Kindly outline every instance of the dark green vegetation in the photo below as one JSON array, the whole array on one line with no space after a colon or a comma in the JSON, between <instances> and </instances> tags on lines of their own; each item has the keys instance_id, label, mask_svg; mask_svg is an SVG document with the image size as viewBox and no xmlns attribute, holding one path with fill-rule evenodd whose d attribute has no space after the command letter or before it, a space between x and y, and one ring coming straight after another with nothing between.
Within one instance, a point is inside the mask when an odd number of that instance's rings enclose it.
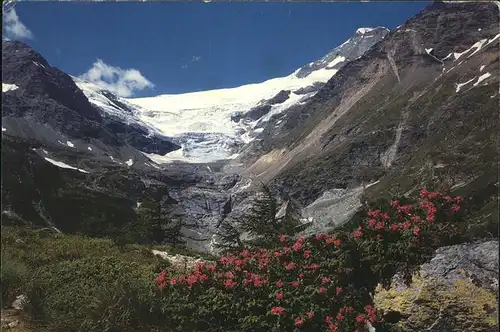
<instances>
[{"instance_id":1,"label":"dark green vegetation","mask_svg":"<svg viewBox=\"0 0 500 332\"><path fill-rule=\"evenodd\" d=\"M169 266L168 262L159 260L152 255L151 249L163 250L173 254L181 254L195 257L199 254L181 247L165 245L159 246L127 245L119 246L109 239L59 234L45 230L36 230L24 228L3 227L1 236L2 266L2 305L7 306L18 294L27 294L31 303L31 312L38 331L153 331L153 325L159 323L154 320L156 313L152 312L153 280L156 273ZM210 255L201 255L209 260Z\"/></svg>"},{"instance_id":2,"label":"dark green vegetation","mask_svg":"<svg viewBox=\"0 0 500 332\"><path fill-rule=\"evenodd\" d=\"M42 159L32 148L41 148L40 143L5 136L2 143L2 204L5 210L15 211L17 216L4 215L2 221L4 225L18 225L23 224L39 226L55 226L64 233L79 234L96 237L111 237L126 243L179 243L180 224L171 222L166 215L167 204L162 200L168 196L164 184L146 186L143 181L139 172L119 167L105 167L98 172L87 174L57 167Z\"/></svg>"}]
</instances>

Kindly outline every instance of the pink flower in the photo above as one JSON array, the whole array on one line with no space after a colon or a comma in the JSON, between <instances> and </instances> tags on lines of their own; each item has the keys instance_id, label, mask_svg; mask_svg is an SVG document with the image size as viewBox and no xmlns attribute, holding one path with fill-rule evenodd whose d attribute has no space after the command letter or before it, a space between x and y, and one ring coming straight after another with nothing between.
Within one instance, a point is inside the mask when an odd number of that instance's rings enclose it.
<instances>
[{"instance_id":1,"label":"pink flower","mask_svg":"<svg viewBox=\"0 0 500 332\"><path fill-rule=\"evenodd\" d=\"M291 283L292 287L297 288L299 287L300 283L299 281L292 281Z\"/></svg>"},{"instance_id":2,"label":"pink flower","mask_svg":"<svg viewBox=\"0 0 500 332\"><path fill-rule=\"evenodd\" d=\"M304 277L304 273L300 273L299 276L300 279L303 279Z\"/></svg>"},{"instance_id":3,"label":"pink flower","mask_svg":"<svg viewBox=\"0 0 500 332\"><path fill-rule=\"evenodd\" d=\"M310 311L306 313L307 317L310 319L312 319L314 316L314 312Z\"/></svg>"},{"instance_id":4,"label":"pink flower","mask_svg":"<svg viewBox=\"0 0 500 332\"><path fill-rule=\"evenodd\" d=\"M365 316L361 314L359 314L356 318L356 322L359 324L364 323L366 320Z\"/></svg>"},{"instance_id":5,"label":"pink flower","mask_svg":"<svg viewBox=\"0 0 500 332\"><path fill-rule=\"evenodd\" d=\"M368 223L369 227L373 228L374 226L375 228L376 223L377 223L375 219L369 219Z\"/></svg>"},{"instance_id":6,"label":"pink flower","mask_svg":"<svg viewBox=\"0 0 500 332\"><path fill-rule=\"evenodd\" d=\"M292 247L295 252L300 251L302 247L302 243L301 243L297 241L297 243L296 241Z\"/></svg>"},{"instance_id":7,"label":"pink flower","mask_svg":"<svg viewBox=\"0 0 500 332\"><path fill-rule=\"evenodd\" d=\"M420 222L421 220L420 216L413 216L411 219L412 222L417 223L415 222Z\"/></svg>"},{"instance_id":8,"label":"pink flower","mask_svg":"<svg viewBox=\"0 0 500 332\"><path fill-rule=\"evenodd\" d=\"M177 284L177 280L175 279L171 279L170 282L171 285L176 285Z\"/></svg>"},{"instance_id":9,"label":"pink flower","mask_svg":"<svg viewBox=\"0 0 500 332\"><path fill-rule=\"evenodd\" d=\"M311 254L311 251L309 250L305 250L303 254L303 257L306 259L310 258Z\"/></svg>"},{"instance_id":10,"label":"pink flower","mask_svg":"<svg viewBox=\"0 0 500 332\"><path fill-rule=\"evenodd\" d=\"M322 283L325 284L330 282L330 279L326 277L323 277L322 279Z\"/></svg>"},{"instance_id":11,"label":"pink flower","mask_svg":"<svg viewBox=\"0 0 500 332\"><path fill-rule=\"evenodd\" d=\"M276 287L281 288L283 286L283 282L280 280L279 280L275 282Z\"/></svg>"},{"instance_id":12,"label":"pink flower","mask_svg":"<svg viewBox=\"0 0 500 332\"><path fill-rule=\"evenodd\" d=\"M340 313L338 313L336 317L337 321L341 322L344 318L344 316Z\"/></svg>"},{"instance_id":13,"label":"pink flower","mask_svg":"<svg viewBox=\"0 0 500 332\"><path fill-rule=\"evenodd\" d=\"M224 287L228 289L234 288L237 284L236 282L230 279L226 279L224 282Z\"/></svg>"},{"instance_id":14,"label":"pink flower","mask_svg":"<svg viewBox=\"0 0 500 332\"><path fill-rule=\"evenodd\" d=\"M422 230L418 227L416 227L413 229L413 233L415 236L419 236L419 235L421 231Z\"/></svg>"},{"instance_id":15,"label":"pink flower","mask_svg":"<svg viewBox=\"0 0 500 332\"><path fill-rule=\"evenodd\" d=\"M354 238L357 239L358 239L363 235L362 228L360 225L353 233Z\"/></svg>"},{"instance_id":16,"label":"pink flower","mask_svg":"<svg viewBox=\"0 0 500 332\"><path fill-rule=\"evenodd\" d=\"M341 294L342 292L342 288L340 287L336 287L336 294L337 296Z\"/></svg>"},{"instance_id":17,"label":"pink flower","mask_svg":"<svg viewBox=\"0 0 500 332\"><path fill-rule=\"evenodd\" d=\"M302 326L304 322L304 318L300 317L297 317L296 319L295 317L294 324L296 327L300 327Z\"/></svg>"},{"instance_id":18,"label":"pink flower","mask_svg":"<svg viewBox=\"0 0 500 332\"><path fill-rule=\"evenodd\" d=\"M461 207L459 205L455 204L453 206L452 204L451 211L455 213L460 211Z\"/></svg>"},{"instance_id":19,"label":"pink flower","mask_svg":"<svg viewBox=\"0 0 500 332\"><path fill-rule=\"evenodd\" d=\"M285 314L285 309L283 307L275 306L276 307L272 307L271 312L272 315L279 316L284 316Z\"/></svg>"},{"instance_id":20,"label":"pink flower","mask_svg":"<svg viewBox=\"0 0 500 332\"><path fill-rule=\"evenodd\" d=\"M320 287L319 289L319 293L322 294L326 293L326 288L324 287Z\"/></svg>"},{"instance_id":21,"label":"pink flower","mask_svg":"<svg viewBox=\"0 0 500 332\"><path fill-rule=\"evenodd\" d=\"M312 264L310 264L308 268L312 270L317 270L320 266L318 264L314 263Z\"/></svg>"},{"instance_id":22,"label":"pink flower","mask_svg":"<svg viewBox=\"0 0 500 332\"><path fill-rule=\"evenodd\" d=\"M284 266L287 271L290 271L294 269L296 265L294 262L288 262L290 263L286 263L285 266Z\"/></svg>"},{"instance_id":23,"label":"pink flower","mask_svg":"<svg viewBox=\"0 0 500 332\"><path fill-rule=\"evenodd\" d=\"M399 201L397 200L392 200L391 202L391 206L394 207L400 206L399 205Z\"/></svg>"},{"instance_id":24,"label":"pink flower","mask_svg":"<svg viewBox=\"0 0 500 332\"><path fill-rule=\"evenodd\" d=\"M327 234L323 233L318 233L320 234L316 234L315 238L318 240L326 239L328 236Z\"/></svg>"},{"instance_id":25,"label":"pink flower","mask_svg":"<svg viewBox=\"0 0 500 332\"><path fill-rule=\"evenodd\" d=\"M283 292L280 292L276 293L276 300L280 301L283 300L284 296L284 293Z\"/></svg>"},{"instance_id":26,"label":"pink flower","mask_svg":"<svg viewBox=\"0 0 500 332\"><path fill-rule=\"evenodd\" d=\"M285 243L288 242L288 238L287 236L282 234L281 236L280 234L279 240L281 243Z\"/></svg>"}]
</instances>

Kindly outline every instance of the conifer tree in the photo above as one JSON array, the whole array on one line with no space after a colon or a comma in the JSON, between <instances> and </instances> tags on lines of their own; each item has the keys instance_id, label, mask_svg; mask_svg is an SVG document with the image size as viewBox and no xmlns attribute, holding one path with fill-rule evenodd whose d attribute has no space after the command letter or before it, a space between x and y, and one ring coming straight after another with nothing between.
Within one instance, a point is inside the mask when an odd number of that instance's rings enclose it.
<instances>
[{"instance_id":1,"label":"conifer tree","mask_svg":"<svg viewBox=\"0 0 500 332\"><path fill-rule=\"evenodd\" d=\"M228 219L224 219L219 226L216 235L216 239L215 248L221 253L238 252L244 249L244 245L241 239L241 234L233 223L231 223Z\"/></svg>"},{"instance_id":2,"label":"conifer tree","mask_svg":"<svg viewBox=\"0 0 500 332\"><path fill-rule=\"evenodd\" d=\"M262 189L255 201L249 212L241 219L240 224L241 231L245 233L249 238L243 242L250 247L265 247L269 248L274 246L277 242L281 233L292 237L301 230L299 217L300 215L298 211L293 211L291 201L287 201L287 206L284 206L284 212L280 211L280 207L276 198L272 193L268 186L263 184ZM290 210L288 207L290 204Z\"/></svg>"}]
</instances>

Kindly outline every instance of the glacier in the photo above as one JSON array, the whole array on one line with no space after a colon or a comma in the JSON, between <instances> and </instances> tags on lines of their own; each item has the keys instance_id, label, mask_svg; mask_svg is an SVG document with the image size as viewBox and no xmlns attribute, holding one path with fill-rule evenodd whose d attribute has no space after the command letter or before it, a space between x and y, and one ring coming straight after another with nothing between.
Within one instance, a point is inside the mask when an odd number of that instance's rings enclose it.
<instances>
[{"instance_id":1,"label":"glacier","mask_svg":"<svg viewBox=\"0 0 500 332\"><path fill-rule=\"evenodd\" d=\"M165 94L151 97L133 98L123 98L115 96L102 88L78 78L73 77L76 84L84 93L92 104L110 116L121 119L128 124L135 124L147 129L150 135L163 135L182 148L164 155L143 152L147 157L158 164L176 162L199 163L208 163L236 158L244 146L257 138L263 131L268 121L274 116L284 112L292 106L305 103L309 99L348 62L357 58L369 49L372 45L385 37L389 30L385 28L359 28L356 35L332 50L321 59L310 63L296 70L288 76L270 79L263 82L243 85L238 87L177 94ZM257 112L259 118L244 116L257 107L264 109L263 114ZM287 93L286 99L275 102L270 102L283 93Z\"/></svg>"}]
</instances>

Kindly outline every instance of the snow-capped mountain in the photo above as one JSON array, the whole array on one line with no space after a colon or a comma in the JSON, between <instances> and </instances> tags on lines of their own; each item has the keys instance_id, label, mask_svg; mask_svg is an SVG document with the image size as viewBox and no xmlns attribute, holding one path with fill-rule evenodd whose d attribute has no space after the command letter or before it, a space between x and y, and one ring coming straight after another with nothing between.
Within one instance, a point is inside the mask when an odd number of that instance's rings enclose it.
<instances>
[{"instance_id":1,"label":"snow-capped mountain","mask_svg":"<svg viewBox=\"0 0 500 332\"><path fill-rule=\"evenodd\" d=\"M362 55L373 45L385 37L389 29L379 28L360 28L353 37L331 51L321 59L300 68L288 76L271 79L263 82L232 88L171 95L165 95L143 98L117 99L122 103L136 106L135 111L127 107L125 111L132 121L143 124L152 130L157 130L183 148L163 156L148 153L148 156L157 162L179 161L203 163L235 158L242 147L256 138L263 130L268 120L284 112L292 106L304 102L310 98L343 66L350 61ZM103 105L102 97L90 84L76 82L94 105ZM108 103L100 108L115 115L119 109Z\"/></svg>"}]
</instances>

